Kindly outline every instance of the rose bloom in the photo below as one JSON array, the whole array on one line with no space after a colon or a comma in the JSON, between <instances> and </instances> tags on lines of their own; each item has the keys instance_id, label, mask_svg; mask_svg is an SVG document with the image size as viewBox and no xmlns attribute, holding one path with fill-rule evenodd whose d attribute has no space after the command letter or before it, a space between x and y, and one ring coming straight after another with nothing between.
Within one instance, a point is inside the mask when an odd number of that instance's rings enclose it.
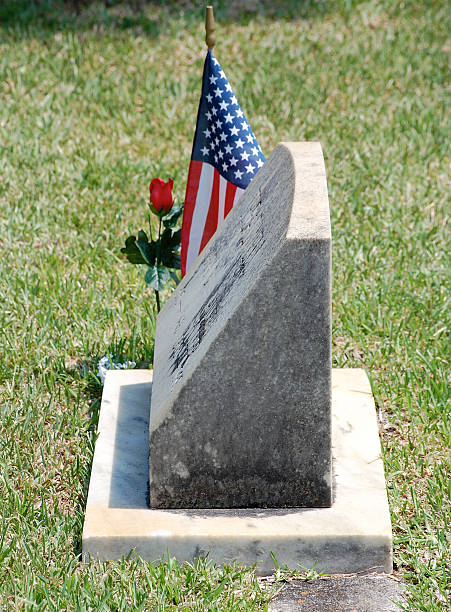
<instances>
[{"instance_id":1,"label":"rose bloom","mask_svg":"<svg viewBox=\"0 0 451 612\"><path fill-rule=\"evenodd\" d=\"M173 195L172 197L173 180L169 178L167 182L158 177L152 180L149 187L150 195L150 208L157 216L163 216L169 212L173 205Z\"/></svg>"}]
</instances>

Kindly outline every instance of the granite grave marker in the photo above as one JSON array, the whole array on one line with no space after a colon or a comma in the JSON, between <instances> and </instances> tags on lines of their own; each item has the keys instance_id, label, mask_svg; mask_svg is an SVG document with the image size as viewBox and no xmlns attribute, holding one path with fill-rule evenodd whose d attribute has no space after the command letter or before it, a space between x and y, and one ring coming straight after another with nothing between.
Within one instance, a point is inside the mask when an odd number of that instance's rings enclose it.
<instances>
[{"instance_id":1,"label":"granite grave marker","mask_svg":"<svg viewBox=\"0 0 451 612\"><path fill-rule=\"evenodd\" d=\"M285 143L278 146L159 314L157 323L150 421L150 506L156 508L329 507L332 503L331 455L331 237L325 168L320 143ZM294 170L301 160L304 171L302 177Z\"/></svg>"}]
</instances>

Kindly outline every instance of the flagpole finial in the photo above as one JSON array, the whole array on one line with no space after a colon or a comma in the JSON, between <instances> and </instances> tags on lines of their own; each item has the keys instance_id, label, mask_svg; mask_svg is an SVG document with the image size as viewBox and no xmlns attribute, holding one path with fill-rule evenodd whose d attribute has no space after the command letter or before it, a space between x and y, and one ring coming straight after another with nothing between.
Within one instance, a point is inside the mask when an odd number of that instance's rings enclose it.
<instances>
[{"instance_id":1,"label":"flagpole finial","mask_svg":"<svg viewBox=\"0 0 451 612\"><path fill-rule=\"evenodd\" d=\"M206 34L205 41L209 49L212 50L215 44L216 38L214 34L215 28L214 16L213 12L213 8L210 4L206 8L206 17L205 26Z\"/></svg>"}]
</instances>

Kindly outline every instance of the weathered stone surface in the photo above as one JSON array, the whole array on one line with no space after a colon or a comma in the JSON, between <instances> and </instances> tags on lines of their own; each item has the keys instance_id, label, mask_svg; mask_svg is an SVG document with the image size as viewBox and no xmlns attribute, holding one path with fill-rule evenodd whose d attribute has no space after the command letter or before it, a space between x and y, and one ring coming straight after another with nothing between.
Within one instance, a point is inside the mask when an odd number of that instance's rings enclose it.
<instances>
[{"instance_id":1,"label":"weathered stone surface","mask_svg":"<svg viewBox=\"0 0 451 612\"><path fill-rule=\"evenodd\" d=\"M268 612L399 612L401 608L399 604L406 600L403 598L404 589L398 582L386 576L363 576L361 577L353 577L331 578L292 582L283 589L270 604Z\"/></svg>"},{"instance_id":2,"label":"weathered stone surface","mask_svg":"<svg viewBox=\"0 0 451 612\"><path fill-rule=\"evenodd\" d=\"M148 429L152 374L150 370L109 371L107 375L103 393L83 530L83 559L88 560L90 555L103 560L119 559L134 550L142 558L155 561L170 554L182 563L208 553L214 562L227 563L235 560L244 565L256 565L258 574L267 575L274 571L271 550L281 565L311 567L316 563L316 570L331 573L375 572L392 572L392 536L375 409L369 382L364 370L351 369L337 370L332 371L332 428L335 493L331 508L301 509L150 509L147 502L148 464Z\"/></svg>"},{"instance_id":3,"label":"weathered stone surface","mask_svg":"<svg viewBox=\"0 0 451 612\"><path fill-rule=\"evenodd\" d=\"M320 143L287 143L278 146L161 312L157 322L150 430L150 507L160 508L326 507L331 504L330 344L331 332L330 277L331 237L325 169Z\"/></svg>"}]
</instances>

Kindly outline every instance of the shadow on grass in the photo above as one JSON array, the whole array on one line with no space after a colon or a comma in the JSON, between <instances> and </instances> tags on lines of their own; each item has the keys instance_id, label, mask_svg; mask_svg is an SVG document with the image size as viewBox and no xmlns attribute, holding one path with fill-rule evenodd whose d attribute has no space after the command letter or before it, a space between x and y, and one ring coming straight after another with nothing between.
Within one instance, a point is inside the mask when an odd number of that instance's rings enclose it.
<instances>
[{"instance_id":1,"label":"shadow on grass","mask_svg":"<svg viewBox=\"0 0 451 612\"><path fill-rule=\"evenodd\" d=\"M197 0L129 0L125 1L107 0L7 0L0 3L0 29L6 30L15 38L23 38L32 37L41 38L59 31L81 32L91 30L100 33L113 30L119 31L128 30L131 34L156 38L163 32L167 32L170 19L186 27L197 24L204 20L204 6L210 2ZM215 17L218 23L236 22L245 25L256 19L295 20L309 18L319 18L337 7L329 0L216 0L212 1L215 11ZM347 9L358 3L357 0L350 0L346 4Z\"/></svg>"},{"instance_id":2,"label":"shadow on grass","mask_svg":"<svg viewBox=\"0 0 451 612\"><path fill-rule=\"evenodd\" d=\"M72 548L75 556L80 558L82 551L82 533L90 479L96 438L97 438L97 428L100 411L102 392L102 388L93 371L87 371L82 368L78 369L67 369L65 375L74 379L81 385L83 395L89 406L89 419L86 425L88 433L89 460L85 461L81 461L79 466L80 472L79 477L83 483L82 490L78 497L76 505L77 527L74 531L72 542Z\"/></svg>"}]
</instances>

